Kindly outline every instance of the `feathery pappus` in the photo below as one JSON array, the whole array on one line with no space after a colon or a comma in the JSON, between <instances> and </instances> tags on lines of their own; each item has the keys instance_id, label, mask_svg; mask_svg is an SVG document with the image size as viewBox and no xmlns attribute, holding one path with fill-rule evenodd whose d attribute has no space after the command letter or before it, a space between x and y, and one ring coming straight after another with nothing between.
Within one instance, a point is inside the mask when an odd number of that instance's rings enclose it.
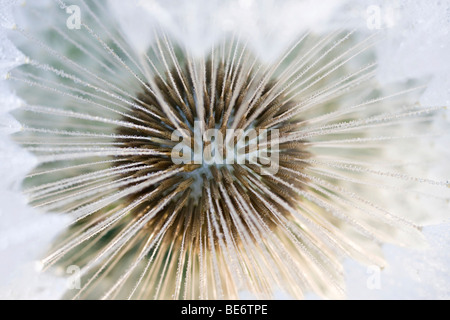
<instances>
[{"instance_id":1,"label":"feathery pappus","mask_svg":"<svg viewBox=\"0 0 450 320\"><path fill-rule=\"evenodd\" d=\"M13 114L23 127L14 137L25 149L35 154L40 164L24 179L24 191L33 207L70 216L73 222L54 243L54 248L42 261L44 268L79 266L82 274L81 288L67 291L67 298L144 299L235 299L244 290L259 298L273 298L274 291L283 290L296 299L311 291L325 298L345 298L343 259L350 258L370 265L385 266L381 246L388 243L404 246L420 244L423 240L415 215L392 210L391 204L415 196L414 186L418 184L447 189L448 180L424 178L409 171L392 150L428 135L434 120L444 112L445 106L420 106L417 101L425 86L421 81L413 81L384 88L376 80L376 57L372 49L378 40L378 33L364 34L345 28L318 33L313 30L303 32L277 57L267 62L240 32L225 33L202 54L196 53L160 25L153 29L154 40L146 50L138 50L114 22L106 4L99 1L79 1L82 16L79 30L67 30L66 25L68 3L56 1L57 18L46 29L30 30L18 23L13 27L19 49L26 54L25 63L8 74L8 80L26 103ZM39 16L36 8L24 8L32 16Z\"/></svg>"}]
</instances>

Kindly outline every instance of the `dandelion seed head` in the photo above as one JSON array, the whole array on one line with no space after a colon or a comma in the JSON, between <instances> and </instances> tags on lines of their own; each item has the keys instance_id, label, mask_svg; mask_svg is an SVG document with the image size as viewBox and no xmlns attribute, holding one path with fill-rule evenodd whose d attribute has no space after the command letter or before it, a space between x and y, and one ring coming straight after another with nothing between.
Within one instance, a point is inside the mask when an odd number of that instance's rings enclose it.
<instances>
[{"instance_id":1,"label":"dandelion seed head","mask_svg":"<svg viewBox=\"0 0 450 320\"><path fill-rule=\"evenodd\" d=\"M212 38L181 40L180 34L200 34L189 30L189 15L177 25L162 3L150 2L162 14L159 20L146 21L149 25L142 34L135 33L136 6L121 12L118 2L111 1L111 8L98 1L79 1L84 15L80 31L65 30L65 3L59 0L58 17L43 34L17 24L18 47L29 56L24 65L11 71L8 80L27 103L13 113L23 127L14 137L26 150L34 154L41 164L26 176L23 187L31 205L42 210L63 213L72 218L69 228L55 243L54 248L42 262L43 267L79 265L82 277L82 289L66 294L73 298L209 299L236 298L243 289L259 298L270 298L279 287L297 299L312 291L321 296L335 298L344 296L342 259L348 257L367 264L386 265L381 249L384 242L404 246L421 244L423 240L416 218L427 214L417 209L405 213L398 198L413 198L423 194L414 187L423 185L425 191L448 189L448 180L419 175L416 159L422 164L426 157L422 154L415 158L409 156L411 141L427 138L436 117L442 114L443 107L417 105L417 100L424 87L418 80L381 89L375 78L376 66L372 49L377 35L360 37L353 31L342 29L324 33L304 32L276 46L269 59L245 34L214 31ZM234 151L245 150L226 164L204 152L210 150L229 152L228 142ZM259 159L260 154L251 147L263 130L269 130L271 141L261 144L266 155ZM183 162L172 152L177 145L193 157ZM208 139L208 129L223 134L223 145L218 138ZM241 136L255 132L240 148L235 146ZM112 13L118 15L119 28L108 20ZM240 6L251 11L252 3L243 1ZM241 130L240 134L227 136L227 130ZM443 196L435 199L440 205L447 199ZM404 146L407 151L403 157L397 157ZM175 131L183 143L173 139ZM37 15L32 7L29 15Z\"/></svg>"}]
</instances>

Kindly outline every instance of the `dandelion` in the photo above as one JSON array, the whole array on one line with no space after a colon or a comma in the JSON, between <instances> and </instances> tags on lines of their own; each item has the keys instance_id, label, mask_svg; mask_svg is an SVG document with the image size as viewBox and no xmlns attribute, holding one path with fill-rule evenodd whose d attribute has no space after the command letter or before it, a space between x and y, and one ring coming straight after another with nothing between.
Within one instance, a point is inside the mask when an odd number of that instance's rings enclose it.
<instances>
[{"instance_id":1,"label":"dandelion","mask_svg":"<svg viewBox=\"0 0 450 320\"><path fill-rule=\"evenodd\" d=\"M248 291L258 298L272 298L275 290L284 290L293 297L300 298L310 291L327 298L345 297L343 261L346 256L369 265L386 266L381 251L384 242L404 246L419 245L423 240L417 220L423 213L410 211L405 202L421 194L418 188L446 190L447 179L422 177L416 169L410 170L416 155L399 156L400 148L431 136L435 119L444 113L445 106L419 106L416 101L426 86L418 80L382 89L375 80L376 63L372 48L379 39L376 33L362 37L356 30L338 29L325 33L303 32L273 59L265 59L246 36L237 32L217 34L218 41L206 41L205 49L193 49L159 23L144 34L150 39L145 43L113 23L110 8L100 1L80 1L78 10L68 10L69 4L57 0L52 10L59 11L49 28L36 33L18 24L13 27L18 46L27 56L24 65L9 72L7 78L26 102L14 115L21 124L21 131L13 137L26 150L35 154L40 163L25 179L22 187L32 207L68 215L72 220L67 230L55 241L53 250L42 260L43 268L79 266L82 277L81 287L66 294L70 298L193 299L237 299L241 291ZM40 19L39 11L27 8L28 16ZM81 13L83 18L72 16L71 28L66 28L68 15ZM419 161L426 157L417 151Z\"/></svg>"}]
</instances>

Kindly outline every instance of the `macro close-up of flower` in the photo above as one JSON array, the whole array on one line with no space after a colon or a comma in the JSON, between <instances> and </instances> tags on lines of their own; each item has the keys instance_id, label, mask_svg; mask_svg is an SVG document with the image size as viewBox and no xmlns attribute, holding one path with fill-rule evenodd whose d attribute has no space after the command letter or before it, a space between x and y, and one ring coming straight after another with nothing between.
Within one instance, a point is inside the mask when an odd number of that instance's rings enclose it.
<instances>
[{"instance_id":1,"label":"macro close-up of flower","mask_svg":"<svg viewBox=\"0 0 450 320\"><path fill-rule=\"evenodd\" d=\"M104 299L187 300L210 299L450 299L450 121L450 1L415 2L391 1L230 0L226 1L134 0L44 0L38 1L0 0L0 286L1 299Z\"/></svg>"}]
</instances>

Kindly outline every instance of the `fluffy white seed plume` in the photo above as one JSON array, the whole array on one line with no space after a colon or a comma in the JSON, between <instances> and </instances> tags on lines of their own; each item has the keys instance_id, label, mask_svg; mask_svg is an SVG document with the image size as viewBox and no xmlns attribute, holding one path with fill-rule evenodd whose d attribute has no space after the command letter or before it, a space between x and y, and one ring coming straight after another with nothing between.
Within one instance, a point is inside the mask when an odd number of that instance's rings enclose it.
<instances>
[{"instance_id":1,"label":"fluffy white seed plume","mask_svg":"<svg viewBox=\"0 0 450 320\"><path fill-rule=\"evenodd\" d=\"M344 297L342 259L349 257L363 263L385 266L380 247L386 242L406 247L423 243L418 221L430 214L418 208L404 211L409 200L441 190L432 201L445 210L448 182L447 177L427 177L417 168L427 166L423 150L413 150L415 142L442 134L434 130L435 119L445 114L445 106L421 106L416 103L425 86L418 80L381 89L375 79L376 63L372 49L378 38L376 33L364 36L355 30L341 29L320 33L315 30L286 35L265 52L250 36L260 29L250 15L272 7L269 1L259 5L248 0L217 5L232 13L238 5L244 9L236 24L253 28L239 30L213 21L222 10L214 11L203 21L214 28L202 38L192 38L199 26L190 20L210 11L195 4L192 10L205 10L179 17L169 14L174 2L143 1L125 6L111 0L111 7L100 1L79 1L80 25L68 29L68 3L58 1L47 8L56 17L49 26L36 31L18 22L11 30L19 48L27 55L26 64L10 72L7 78L27 103L13 114L23 126L14 138L41 162L24 180L24 191L33 207L66 214L74 220L43 261L44 267L77 265L81 268L81 288L66 295L73 298L151 298L198 299L236 298L243 289L260 298L270 298L279 287L297 299L312 291L323 297L337 298ZM242 153L241 162L207 162L206 150L229 153L228 143ZM178 162L172 150L180 143L172 138L175 130L188 151L199 149L204 158ZM281 19L263 34L267 42L286 28ZM266 154L257 160L252 143L266 131L270 140L256 145ZM146 18L145 11L150 11L143 35L132 32L141 25L130 17ZM208 138L208 132L214 129L225 137L224 144ZM40 18L38 9L24 8L28 19ZM239 148L234 146L248 132L257 133ZM299 4L303 9L312 5L307 1ZM398 149L407 152L398 158Z\"/></svg>"},{"instance_id":2,"label":"fluffy white seed plume","mask_svg":"<svg viewBox=\"0 0 450 320\"><path fill-rule=\"evenodd\" d=\"M10 134L21 130L21 124L8 113L21 106L22 101L12 93L6 82L0 81L0 170L1 174L0 185L0 258L2 262L0 269L0 298L5 299L17 298L38 299L59 298L65 289L65 280L48 273L39 275L35 261L41 259L53 238L62 231L68 220L63 217L57 217L53 215L43 215L29 207L25 198L21 192L21 182L30 170L38 164L34 156L21 148L11 140ZM9 71L26 61L24 55L17 50L6 36L6 28L11 28L12 24L7 23L12 17L10 3L3 1L0 5L1 10L0 45L0 79L5 79Z\"/></svg>"}]
</instances>

